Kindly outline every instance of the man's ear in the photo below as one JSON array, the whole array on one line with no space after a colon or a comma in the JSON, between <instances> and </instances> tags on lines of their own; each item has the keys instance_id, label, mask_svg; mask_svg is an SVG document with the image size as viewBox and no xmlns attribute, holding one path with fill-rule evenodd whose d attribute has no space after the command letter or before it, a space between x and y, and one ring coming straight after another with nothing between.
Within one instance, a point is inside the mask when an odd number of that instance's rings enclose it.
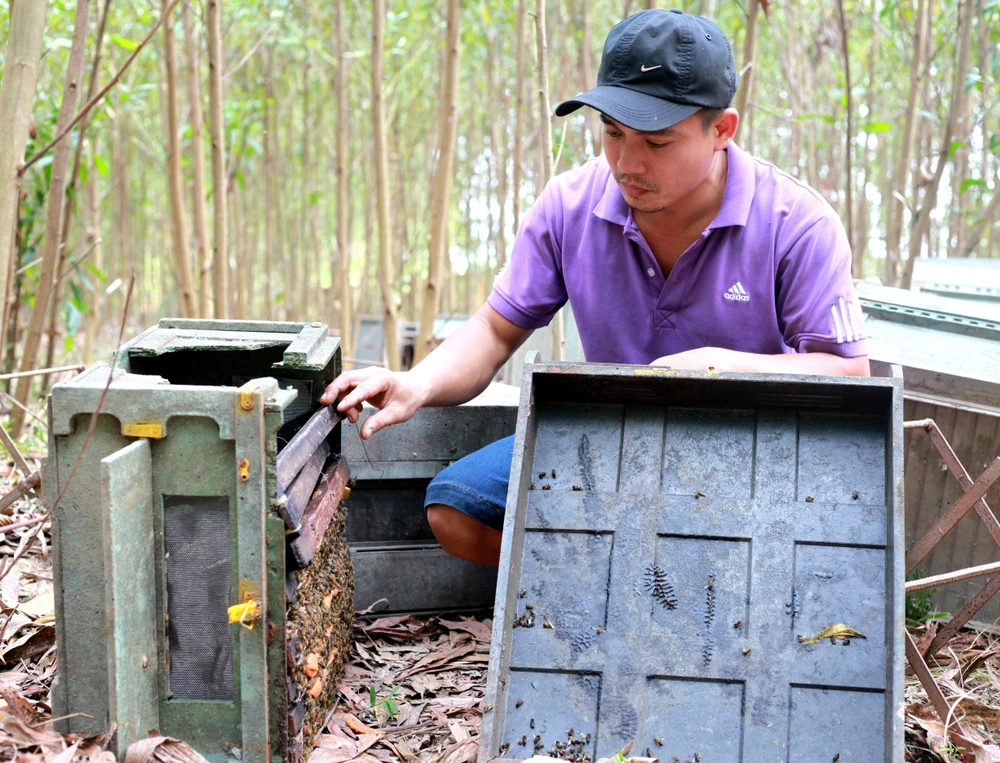
<instances>
[{"instance_id":1,"label":"man's ear","mask_svg":"<svg viewBox=\"0 0 1000 763\"><path fill-rule=\"evenodd\" d=\"M726 148L733 139L736 133L739 123L739 115L735 108L727 108L718 116L712 127L716 145L716 150L722 150Z\"/></svg>"}]
</instances>

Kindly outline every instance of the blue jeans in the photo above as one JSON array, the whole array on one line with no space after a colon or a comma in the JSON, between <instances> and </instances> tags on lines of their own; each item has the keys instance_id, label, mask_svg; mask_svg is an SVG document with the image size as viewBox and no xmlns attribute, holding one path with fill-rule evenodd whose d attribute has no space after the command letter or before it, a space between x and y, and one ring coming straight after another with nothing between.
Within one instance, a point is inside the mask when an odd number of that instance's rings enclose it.
<instances>
[{"instance_id":1,"label":"blue jeans","mask_svg":"<svg viewBox=\"0 0 1000 763\"><path fill-rule=\"evenodd\" d=\"M436 503L452 507L481 523L498 530L502 530L513 451L514 436L511 435L470 454L444 469L430 483L426 491L425 508Z\"/></svg>"}]
</instances>

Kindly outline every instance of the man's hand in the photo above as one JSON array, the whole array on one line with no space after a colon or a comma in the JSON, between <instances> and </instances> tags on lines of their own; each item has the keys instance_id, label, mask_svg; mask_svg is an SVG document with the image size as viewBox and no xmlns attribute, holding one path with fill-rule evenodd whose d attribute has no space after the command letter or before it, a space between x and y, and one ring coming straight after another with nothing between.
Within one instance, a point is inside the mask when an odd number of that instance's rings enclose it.
<instances>
[{"instance_id":1,"label":"man's hand","mask_svg":"<svg viewBox=\"0 0 1000 763\"><path fill-rule=\"evenodd\" d=\"M741 352L715 347L704 347L658 358L652 362L651 366L664 366L680 370L724 371L750 373L797 373L813 375L848 376L870 376L868 356L848 358L828 353L817 352L770 355Z\"/></svg>"},{"instance_id":2,"label":"man's hand","mask_svg":"<svg viewBox=\"0 0 1000 763\"><path fill-rule=\"evenodd\" d=\"M368 418L361 428L360 433L364 441L377 431L389 425L407 421L426 400L426 393L410 372L393 372L375 366L342 374L327 387L320 399L321 404L328 405L341 398L336 410L344 412L352 423L356 423L362 411L362 403L367 402L381 410Z\"/></svg>"}]
</instances>

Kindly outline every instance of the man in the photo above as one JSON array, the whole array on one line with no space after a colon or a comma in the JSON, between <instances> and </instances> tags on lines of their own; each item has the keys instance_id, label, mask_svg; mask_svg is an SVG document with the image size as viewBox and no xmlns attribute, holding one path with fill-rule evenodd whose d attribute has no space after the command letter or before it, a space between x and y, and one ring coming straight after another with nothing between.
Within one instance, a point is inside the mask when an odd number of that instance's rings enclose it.
<instances>
[{"instance_id":1,"label":"man","mask_svg":"<svg viewBox=\"0 0 1000 763\"><path fill-rule=\"evenodd\" d=\"M732 143L740 115L730 107L737 80L729 44L721 30L709 20L675 11L646 10L616 25L606 40L596 88L558 106L555 113L562 117L585 105L601 111L604 155L553 179L527 214L513 247L508 269L499 277L486 305L410 373L365 369L344 374L327 388L323 403L343 396L338 408L356 422L364 400L381 409L363 424L363 439L386 426L407 420L421 406L459 405L480 393L532 330L546 326L565 301L571 302L587 361L663 365L673 368L747 372L869 375L863 323L850 274L851 254L842 223L818 193L764 162L752 158ZM447 552L483 564L497 566L513 443L509 437L459 461L441 473L428 488L426 504L432 530Z\"/></svg>"}]
</instances>

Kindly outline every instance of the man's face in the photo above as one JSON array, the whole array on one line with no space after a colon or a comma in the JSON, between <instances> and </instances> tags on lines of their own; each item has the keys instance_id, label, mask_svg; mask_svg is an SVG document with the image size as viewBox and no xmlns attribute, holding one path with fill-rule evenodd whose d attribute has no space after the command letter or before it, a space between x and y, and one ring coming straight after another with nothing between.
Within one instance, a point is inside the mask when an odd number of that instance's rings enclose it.
<instances>
[{"instance_id":1,"label":"man's face","mask_svg":"<svg viewBox=\"0 0 1000 763\"><path fill-rule=\"evenodd\" d=\"M701 114L697 113L669 128L653 133L633 130L602 114L601 119L604 125L602 138L604 153L617 183L628 205L635 211L646 213L659 212L690 196L709 174L716 152L726 147L731 138L726 122L726 112L708 130L704 129Z\"/></svg>"}]
</instances>

